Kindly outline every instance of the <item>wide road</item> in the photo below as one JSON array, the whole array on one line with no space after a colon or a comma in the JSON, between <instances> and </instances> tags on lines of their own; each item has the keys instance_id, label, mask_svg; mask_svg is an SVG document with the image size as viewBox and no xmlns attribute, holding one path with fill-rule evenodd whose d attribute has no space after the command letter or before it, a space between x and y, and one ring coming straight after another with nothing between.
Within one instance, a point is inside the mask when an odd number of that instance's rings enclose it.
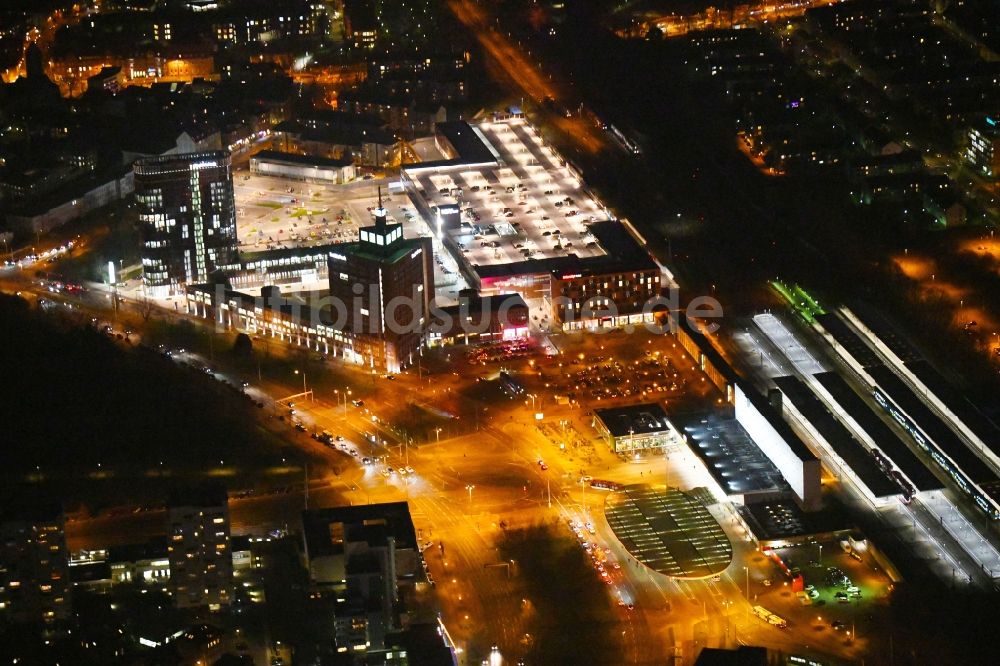
<instances>
[{"instance_id":1,"label":"wide road","mask_svg":"<svg viewBox=\"0 0 1000 666\"><path fill-rule=\"evenodd\" d=\"M565 95L550 74L544 73L538 63L526 55L511 41L510 34L498 29L496 21L483 10L482 6L471 0L450 0L448 6L454 14L476 37L482 47L492 74L507 87L512 95L525 97L540 105L546 100L567 101ZM610 146L606 137L595 125L578 116L570 117L557 116L552 121L575 146L586 153L596 154Z\"/></svg>"}]
</instances>

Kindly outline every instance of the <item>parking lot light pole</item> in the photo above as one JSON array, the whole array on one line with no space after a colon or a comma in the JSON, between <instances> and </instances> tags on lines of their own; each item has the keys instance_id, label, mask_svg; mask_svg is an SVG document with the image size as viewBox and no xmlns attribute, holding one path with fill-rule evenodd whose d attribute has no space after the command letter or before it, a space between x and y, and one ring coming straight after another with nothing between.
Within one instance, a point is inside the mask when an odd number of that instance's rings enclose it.
<instances>
[{"instance_id":1,"label":"parking lot light pole","mask_svg":"<svg viewBox=\"0 0 1000 666\"><path fill-rule=\"evenodd\" d=\"M747 612L747 621L749 621L749 613L751 602L749 592L749 567L744 565L744 569L746 577L746 590Z\"/></svg>"}]
</instances>

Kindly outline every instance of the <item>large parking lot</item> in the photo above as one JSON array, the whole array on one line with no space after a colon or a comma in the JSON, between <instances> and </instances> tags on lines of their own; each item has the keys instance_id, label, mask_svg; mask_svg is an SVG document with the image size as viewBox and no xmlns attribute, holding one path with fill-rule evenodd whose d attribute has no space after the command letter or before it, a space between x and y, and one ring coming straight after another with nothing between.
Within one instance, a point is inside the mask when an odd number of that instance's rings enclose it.
<instances>
[{"instance_id":1,"label":"large parking lot","mask_svg":"<svg viewBox=\"0 0 1000 666\"><path fill-rule=\"evenodd\" d=\"M604 251L586 229L589 222L607 219L607 211L584 188L578 177L523 119L513 118L498 122L485 122L475 126L500 156L500 166L444 166L434 169L412 171L411 175L429 206L458 205L462 210L463 227L453 231L455 239L471 265L508 264L530 260L574 255L581 258L605 255Z\"/></svg>"},{"instance_id":2,"label":"large parking lot","mask_svg":"<svg viewBox=\"0 0 1000 666\"><path fill-rule=\"evenodd\" d=\"M780 565L767 558L761 559L762 565L753 573L764 576L765 588L758 591L758 602L796 624L808 626L815 632L830 632L844 639L851 639L852 623L868 617L873 606L884 602L891 583L868 552L859 552L853 556L848 555L850 548L844 550L837 541L829 541L822 544L814 543L778 549L773 552L790 568L790 573L785 573ZM804 589L795 592L790 581L792 576L803 575Z\"/></svg>"}]
</instances>

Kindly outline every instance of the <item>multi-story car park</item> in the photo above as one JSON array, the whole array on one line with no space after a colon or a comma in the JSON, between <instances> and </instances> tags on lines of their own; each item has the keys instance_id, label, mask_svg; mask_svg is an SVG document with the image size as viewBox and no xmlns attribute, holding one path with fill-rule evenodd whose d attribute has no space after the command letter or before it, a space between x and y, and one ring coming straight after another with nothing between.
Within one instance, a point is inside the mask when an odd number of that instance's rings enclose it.
<instances>
[{"instance_id":1,"label":"multi-story car park","mask_svg":"<svg viewBox=\"0 0 1000 666\"><path fill-rule=\"evenodd\" d=\"M484 295L517 292L527 300L540 299L555 321L567 329L622 325L654 320L646 305L669 283L669 275L642 246L642 240L626 222L618 221L588 190L575 170L540 138L536 131L517 113L473 125L462 122L438 124L436 142L447 159L410 165L402 170L402 180L417 209L437 237L454 256L467 281Z\"/></svg>"}]
</instances>

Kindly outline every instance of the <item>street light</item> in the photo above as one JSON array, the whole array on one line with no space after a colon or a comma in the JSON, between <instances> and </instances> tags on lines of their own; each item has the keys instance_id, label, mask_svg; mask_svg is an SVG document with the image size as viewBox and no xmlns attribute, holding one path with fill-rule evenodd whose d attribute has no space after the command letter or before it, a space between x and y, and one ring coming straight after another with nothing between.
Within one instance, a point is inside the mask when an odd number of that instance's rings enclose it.
<instances>
[{"instance_id":1,"label":"street light","mask_svg":"<svg viewBox=\"0 0 1000 666\"><path fill-rule=\"evenodd\" d=\"M337 405L340 406L341 393L343 398L344 415L347 416L347 404L349 397L352 393L350 389L345 389L342 394L341 390L337 389L333 389L336 395Z\"/></svg>"},{"instance_id":2,"label":"street light","mask_svg":"<svg viewBox=\"0 0 1000 666\"><path fill-rule=\"evenodd\" d=\"M301 374L302 375L303 385L303 394L307 393L306 384L306 376L304 371L300 372L300 371L301 370L295 369L293 373L297 375Z\"/></svg>"},{"instance_id":3,"label":"street light","mask_svg":"<svg viewBox=\"0 0 1000 666\"><path fill-rule=\"evenodd\" d=\"M750 601L749 586L749 566L743 566L746 576L746 590L747 612L747 620L749 620L749 612L751 600Z\"/></svg>"},{"instance_id":4,"label":"street light","mask_svg":"<svg viewBox=\"0 0 1000 666\"><path fill-rule=\"evenodd\" d=\"M468 492L470 505L471 505L472 499L472 491L473 491L475 487L476 486L472 484L468 484L467 486L466 484L466 489Z\"/></svg>"}]
</instances>

